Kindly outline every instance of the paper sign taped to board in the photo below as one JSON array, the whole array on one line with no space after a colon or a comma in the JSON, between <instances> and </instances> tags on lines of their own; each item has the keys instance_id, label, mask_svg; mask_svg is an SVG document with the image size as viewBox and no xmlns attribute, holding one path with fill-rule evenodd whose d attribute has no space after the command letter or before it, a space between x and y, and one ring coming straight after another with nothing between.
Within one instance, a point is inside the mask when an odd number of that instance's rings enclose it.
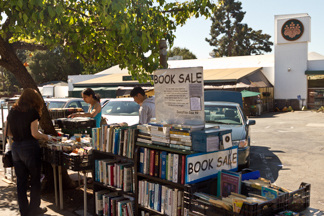
<instances>
[{"instance_id":1,"label":"paper sign taped to board","mask_svg":"<svg viewBox=\"0 0 324 216\"><path fill-rule=\"evenodd\" d=\"M155 95L155 104L156 120L159 122L164 122L170 124L178 124L195 125L204 124L205 117L204 108L204 90L203 67L193 67L191 68L185 68L163 69L155 71L153 75Z\"/></svg>"},{"instance_id":2,"label":"paper sign taped to board","mask_svg":"<svg viewBox=\"0 0 324 216\"><path fill-rule=\"evenodd\" d=\"M214 152L206 153L199 153L186 156L186 174L185 178L186 184L191 184L213 178L217 177L218 171L225 170L237 171L238 167L238 146L233 146L231 148Z\"/></svg>"}]
</instances>

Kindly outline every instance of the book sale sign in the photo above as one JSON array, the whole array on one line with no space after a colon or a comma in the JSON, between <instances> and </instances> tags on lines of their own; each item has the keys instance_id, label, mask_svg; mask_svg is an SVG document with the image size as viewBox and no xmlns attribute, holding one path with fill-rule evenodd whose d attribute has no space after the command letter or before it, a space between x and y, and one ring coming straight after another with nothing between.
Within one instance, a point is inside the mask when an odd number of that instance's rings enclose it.
<instances>
[{"instance_id":1,"label":"book sale sign","mask_svg":"<svg viewBox=\"0 0 324 216\"><path fill-rule=\"evenodd\" d=\"M176 124L195 125L204 124L205 113L204 112L204 90L203 67L195 67L191 68L162 69L155 71L153 76L155 96L155 109L157 122L162 122L170 124Z\"/></svg>"},{"instance_id":2,"label":"book sale sign","mask_svg":"<svg viewBox=\"0 0 324 216\"><path fill-rule=\"evenodd\" d=\"M186 169L185 184L191 184L199 182L216 177L217 177L219 171L223 170L238 171L238 146L233 146L233 147L223 150L207 153L199 153L186 156Z\"/></svg>"}]
</instances>

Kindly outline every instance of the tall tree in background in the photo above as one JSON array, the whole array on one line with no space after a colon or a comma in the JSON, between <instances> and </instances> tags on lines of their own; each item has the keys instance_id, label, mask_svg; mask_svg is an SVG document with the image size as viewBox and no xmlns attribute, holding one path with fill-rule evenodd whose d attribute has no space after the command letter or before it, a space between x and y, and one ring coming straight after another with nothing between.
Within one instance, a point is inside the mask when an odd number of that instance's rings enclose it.
<instances>
[{"instance_id":1,"label":"tall tree in background","mask_svg":"<svg viewBox=\"0 0 324 216\"><path fill-rule=\"evenodd\" d=\"M179 56L183 56L183 59L197 59L197 57L190 51L186 48L174 47L172 49L168 51L168 57Z\"/></svg>"},{"instance_id":2,"label":"tall tree in background","mask_svg":"<svg viewBox=\"0 0 324 216\"><path fill-rule=\"evenodd\" d=\"M246 12L242 12L241 2L234 0L219 0L218 6L214 12L213 16L211 17L212 23L210 34L211 38L210 39L206 38L206 40L211 46L215 47L214 50L216 57L230 56L239 56L255 54L257 55L272 51L271 46L274 44L269 40L271 36L267 34L262 34L262 30L255 31L242 21Z\"/></svg>"}]
</instances>

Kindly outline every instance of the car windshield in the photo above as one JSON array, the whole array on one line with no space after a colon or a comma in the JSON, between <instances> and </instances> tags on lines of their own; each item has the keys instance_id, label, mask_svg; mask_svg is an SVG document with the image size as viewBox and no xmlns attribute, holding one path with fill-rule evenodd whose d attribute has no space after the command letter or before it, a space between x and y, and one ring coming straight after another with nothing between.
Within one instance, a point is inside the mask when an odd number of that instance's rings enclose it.
<instances>
[{"instance_id":1,"label":"car windshield","mask_svg":"<svg viewBox=\"0 0 324 216\"><path fill-rule=\"evenodd\" d=\"M239 110L235 106L217 105L205 105L205 122L208 123L221 124L242 125L242 118Z\"/></svg>"},{"instance_id":2,"label":"car windshield","mask_svg":"<svg viewBox=\"0 0 324 216\"><path fill-rule=\"evenodd\" d=\"M47 101L51 104L49 104L48 109L55 108L63 108L66 103L67 102L59 101Z\"/></svg>"},{"instance_id":3,"label":"car windshield","mask_svg":"<svg viewBox=\"0 0 324 216\"><path fill-rule=\"evenodd\" d=\"M136 102L132 101L109 101L102 109L102 114L105 115L114 115L131 116L135 116L139 115L139 109L140 107Z\"/></svg>"}]
</instances>

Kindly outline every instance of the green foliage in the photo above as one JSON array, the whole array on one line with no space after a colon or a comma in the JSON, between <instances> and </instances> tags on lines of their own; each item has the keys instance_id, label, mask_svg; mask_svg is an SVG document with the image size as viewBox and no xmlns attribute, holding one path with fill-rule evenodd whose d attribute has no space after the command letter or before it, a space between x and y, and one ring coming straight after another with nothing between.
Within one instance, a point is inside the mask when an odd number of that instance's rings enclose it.
<instances>
[{"instance_id":1,"label":"green foliage","mask_svg":"<svg viewBox=\"0 0 324 216\"><path fill-rule=\"evenodd\" d=\"M183 59L197 59L197 57L190 51L186 48L174 47L172 49L168 51L168 57L179 56L183 56Z\"/></svg>"},{"instance_id":2,"label":"green foliage","mask_svg":"<svg viewBox=\"0 0 324 216\"><path fill-rule=\"evenodd\" d=\"M82 73L83 69L82 65L79 60L75 58L71 58L70 54L64 51L63 47L57 47L52 50L44 51L37 51L32 54L28 56L27 61L29 65L27 69L34 79L37 85L45 82L52 81L63 81L67 82L68 75L77 75Z\"/></svg>"},{"instance_id":3,"label":"green foliage","mask_svg":"<svg viewBox=\"0 0 324 216\"><path fill-rule=\"evenodd\" d=\"M262 34L262 30L256 31L251 28L246 24L242 22L245 14L246 13L242 11L241 2L234 0L219 0L219 4L214 13L211 19L212 20L212 24L210 33L211 37L210 39L206 38L206 40L211 46L215 47L214 51L216 57L229 56L239 56L255 54L257 55L272 51L271 46L274 44L269 40L271 36L267 34Z\"/></svg>"},{"instance_id":4,"label":"green foliage","mask_svg":"<svg viewBox=\"0 0 324 216\"><path fill-rule=\"evenodd\" d=\"M210 0L195 0L182 3L176 2L168 3L164 0L69 0L65 1L49 0L1 0L0 5L0 12L6 14L9 18L10 23L9 28L1 28L0 36L8 39L12 43L18 41L25 41L39 44L43 44L52 49L60 44L66 50L82 60L86 67L95 64L101 66L106 65L112 62L119 64L121 68L128 68L132 76L142 81L146 80L152 72L160 67L159 60L159 40L165 38L171 48L175 37L174 32L177 26L184 24L188 18L202 16L209 17L214 6ZM151 55L147 57L143 55L151 50Z\"/></svg>"}]
</instances>

